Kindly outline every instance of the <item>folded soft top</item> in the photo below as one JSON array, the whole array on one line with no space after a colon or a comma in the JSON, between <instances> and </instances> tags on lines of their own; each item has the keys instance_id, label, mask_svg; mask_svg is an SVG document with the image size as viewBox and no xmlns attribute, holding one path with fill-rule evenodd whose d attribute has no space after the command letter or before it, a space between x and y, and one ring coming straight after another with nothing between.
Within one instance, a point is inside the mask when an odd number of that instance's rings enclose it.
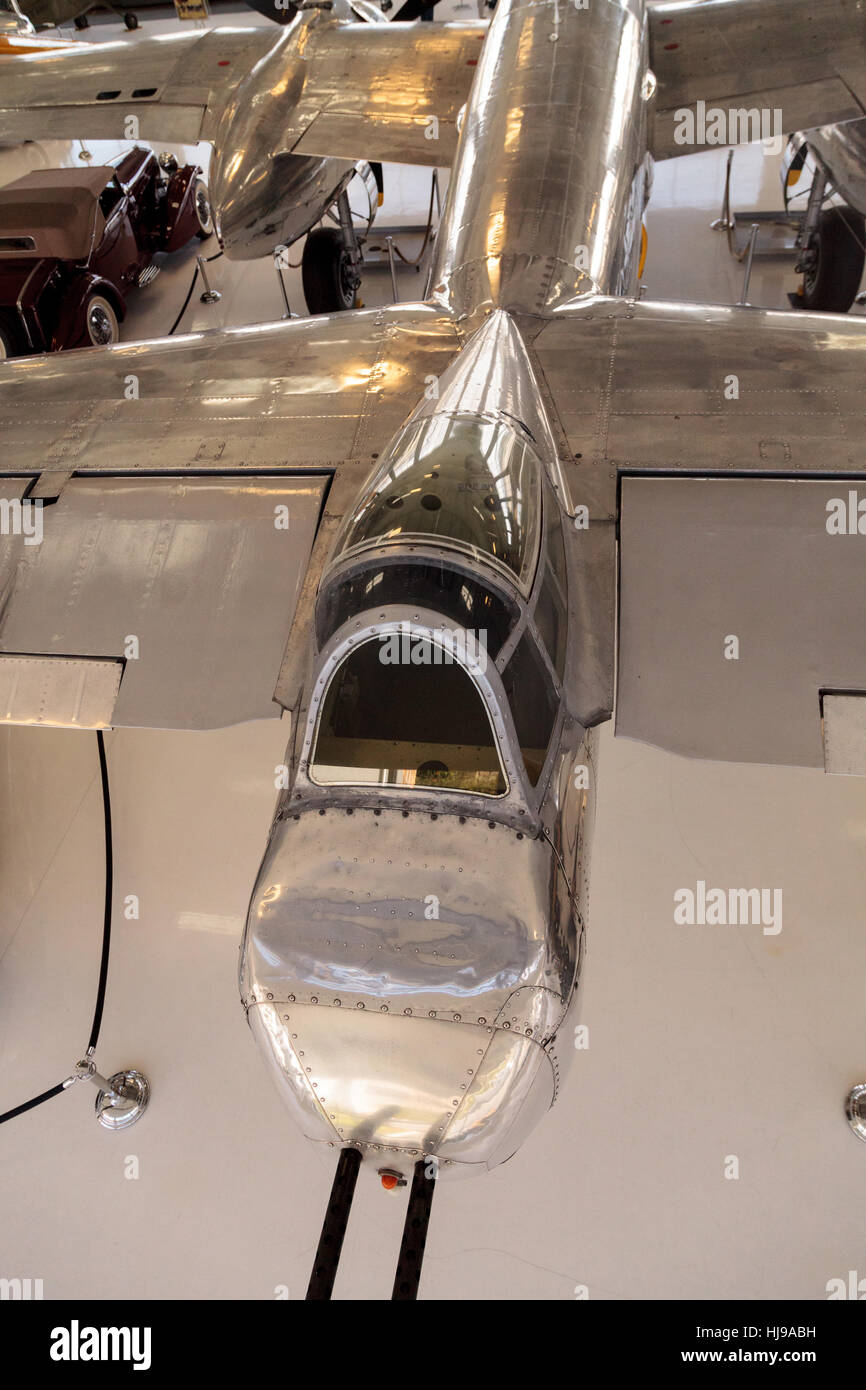
<instances>
[{"instance_id":1,"label":"folded soft top","mask_svg":"<svg viewBox=\"0 0 866 1390\"><path fill-rule=\"evenodd\" d=\"M88 255L94 240L95 218L102 218L97 198L116 172L111 167L99 166L90 168L46 169L33 171L0 189L0 256L47 256L78 261Z\"/></svg>"}]
</instances>

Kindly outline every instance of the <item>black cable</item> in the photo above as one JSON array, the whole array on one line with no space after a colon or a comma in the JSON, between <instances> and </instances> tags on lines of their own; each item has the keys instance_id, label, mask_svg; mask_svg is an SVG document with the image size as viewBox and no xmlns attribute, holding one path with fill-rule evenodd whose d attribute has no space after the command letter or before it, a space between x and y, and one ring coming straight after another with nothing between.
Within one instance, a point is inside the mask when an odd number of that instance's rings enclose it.
<instances>
[{"instance_id":1,"label":"black cable","mask_svg":"<svg viewBox=\"0 0 866 1390\"><path fill-rule=\"evenodd\" d=\"M199 267L196 265L192 281L182 307L167 335L172 336L175 332L184 315L189 304L194 290L199 273Z\"/></svg>"},{"instance_id":2,"label":"black cable","mask_svg":"<svg viewBox=\"0 0 866 1390\"><path fill-rule=\"evenodd\" d=\"M97 996L88 1048L88 1053L95 1049L101 1027L108 973L111 926L113 883L113 854L109 782L103 735L102 730L97 730L102 792L105 841L105 884L103 938ZM50 1099L65 1090L71 1082L67 1079L28 1101L0 1115L0 1124L12 1119Z\"/></svg>"},{"instance_id":3,"label":"black cable","mask_svg":"<svg viewBox=\"0 0 866 1390\"><path fill-rule=\"evenodd\" d=\"M104 817L105 859L105 881L103 937L97 996L88 1047L88 1052L95 1050L99 1035L103 1012L107 981L110 949L113 887L113 854L110 793L103 732L100 728L97 733Z\"/></svg>"},{"instance_id":4,"label":"black cable","mask_svg":"<svg viewBox=\"0 0 866 1390\"><path fill-rule=\"evenodd\" d=\"M8 1121L46 1101L66 1089L66 1083L60 1083L49 1090L5 1113L0 1116L0 1124Z\"/></svg>"}]
</instances>

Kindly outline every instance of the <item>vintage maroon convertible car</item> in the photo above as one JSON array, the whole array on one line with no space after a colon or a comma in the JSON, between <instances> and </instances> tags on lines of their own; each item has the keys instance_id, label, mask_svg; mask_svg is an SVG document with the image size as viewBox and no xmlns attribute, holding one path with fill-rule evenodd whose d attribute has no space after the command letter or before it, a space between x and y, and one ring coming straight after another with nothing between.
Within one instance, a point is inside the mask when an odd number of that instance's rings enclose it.
<instances>
[{"instance_id":1,"label":"vintage maroon convertible car","mask_svg":"<svg viewBox=\"0 0 866 1390\"><path fill-rule=\"evenodd\" d=\"M37 170L0 189L0 357L111 343L118 340L118 322L125 317L128 292L149 282L157 273L154 254L178 250L193 236L208 237L213 227L207 189L198 165L179 167L171 155L157 158L151 150L135 146L109 166Z\"/></svg>"}]
</instances>

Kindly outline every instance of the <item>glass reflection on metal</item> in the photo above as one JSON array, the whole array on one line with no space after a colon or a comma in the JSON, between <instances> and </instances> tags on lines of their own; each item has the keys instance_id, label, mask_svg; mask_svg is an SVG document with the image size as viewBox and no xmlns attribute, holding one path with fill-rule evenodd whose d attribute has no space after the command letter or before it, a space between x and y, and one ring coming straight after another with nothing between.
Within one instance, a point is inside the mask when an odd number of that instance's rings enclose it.
<instances>
[{"instance_id":1,"label":"glass reflection on metal","mask_svg":"<svg viewBox=\"0 0 866 1390\"><path fill-rule=\"evenodd\" d=\"M319 784L371 784L467 791L488 796L504 796L507 786L489 716L476 684L448 650L427 638L396 639L396 651L390 638L368 640L349 654L333 676L323 704L310 771L311 780Z\"/></svg>"},{"instance_id":2,"label":"glass reflection on metal","mask_svg":"<svg viewBox=\"0 0 866 1390\"><path fill-rule=\"evenodd\" d=\"M338 546L338 555L374 542L442 539L454 543L494 562L521 580L534 564L540 509L539 463L531 446L509 423L470 416L435 414L408 426L363 494Z\"/></svg>"}]
</instances>

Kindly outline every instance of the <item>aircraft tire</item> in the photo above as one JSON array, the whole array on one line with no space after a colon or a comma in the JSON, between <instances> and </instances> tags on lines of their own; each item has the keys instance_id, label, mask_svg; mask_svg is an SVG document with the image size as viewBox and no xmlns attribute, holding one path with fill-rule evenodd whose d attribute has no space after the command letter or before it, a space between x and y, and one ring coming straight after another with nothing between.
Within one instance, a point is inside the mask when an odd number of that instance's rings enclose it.
<instances>
[{"instance_id":1,"label":"aircraft tire","mask_svg":"<svg viewBox=\"0 0 866 1390\"><path fill-rule=\"evenodd\" d=\"M825 209L809 245L815 256L814 264L804 275L801 302L803 309L847 314L858 292L866 262L866 219L847 205Z\"/></svg>"},{"instance_id":2,"label":"aircraft tire","mask_svg":"<svg viewBox=\"0 0 866 1390\"><path fill-rule=\"evenodd\" d=\"M308 234L302 257L302 281L305 300L309 314L321 314L348 310L355 307L357 290L349 252L343 243L341 233L336 228L319 227Z\"/></svg>"}]
</instances>

